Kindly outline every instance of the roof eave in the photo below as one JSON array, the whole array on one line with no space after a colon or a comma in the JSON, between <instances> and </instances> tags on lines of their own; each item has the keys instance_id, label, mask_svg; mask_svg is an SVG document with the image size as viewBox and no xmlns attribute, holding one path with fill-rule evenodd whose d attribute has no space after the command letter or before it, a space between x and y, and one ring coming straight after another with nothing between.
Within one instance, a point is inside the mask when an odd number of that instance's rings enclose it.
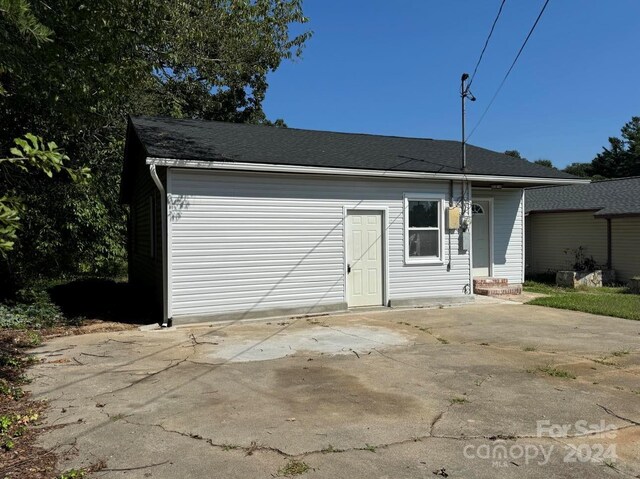
<instances>
[{"instance_id":1,"label":"roof eave","mask_svg":"<svg viewBox=\"0 0 640 479\"><path fill-rule=\"evenodd\" d=\"M534 209L526 211L526 214L533 214L560 213L570 213L591 212L595 212L594 215L603 208L559 208L557 209Z\"/></svg>"},{"instance_id":2,"label":"roof eave","mask_svg":"<svg viewBox=\"0 0 640 479\"><path fill-rule=\"evenodd\" d=\"M591 181L581 178L554 178L471 174L404 171L357 169L352 168L308 166L242 162L212 160L210 161L152 157L147 157L146 163L158 166L197 169L206 169L261 172L282 173L294 173L351 176L425 179L460 180L486 182L492 182L502 184L516 184L522 187L526 185L564 185L588 183Z\"/></svg>"},{"instance_id":3,"label":"roof eave","mask_svg":"<svg viewBox=\"0 0 640 479\"><path fill-rule=\"evenodd\" d=\"M593 215L598 218L608 219L619 218L634 217L638 217L640 216L640 212L625 212L621 213L597 213Z\"/></svg>"}]
</instances>

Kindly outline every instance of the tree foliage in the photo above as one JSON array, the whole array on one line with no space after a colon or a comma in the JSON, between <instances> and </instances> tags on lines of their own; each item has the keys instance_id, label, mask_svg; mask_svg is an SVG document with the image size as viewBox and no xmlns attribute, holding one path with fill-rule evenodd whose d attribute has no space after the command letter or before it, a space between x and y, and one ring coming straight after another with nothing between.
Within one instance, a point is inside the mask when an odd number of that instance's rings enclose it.
<instances>
[{"instance_id":1,"label":"tree foliage","mask_svg":"<svg viewBox=\"0 0 640 479\"><path fill-rule=\"evenodd\" d=\"M534 163L539 165L554 169L556 169L551 160L540 158L542 159L535 160Z\"/></svg>"},{"instance_id":2,"label":"tree foliage","mask_svg":"<svg viewBox=\"0 0 640 479\"><path fill-rule=\"evenodd\" d=\"M45 143L43 139L28 132L24 138L18 138L14 140L15 145L10 151L10 156L0 159L0 172L6 181L12 185L0 198L0 252L6 259L6 254L13 249L17 237L17 233L21 226L20 215L26 211L21 196L20 186L30 180L29 176L25 177L24 174L33 174L33 172L41 172L51 179L54 173L66 171L74 183L90 177L89 168L72 169L65 166L65 162L69 159L58 147L54 142Z\"/></svg>"},{"instance_id":3,"label":"tree foliage","mask_svg":"<svg viewBox=\"0 0 640 479\"><path fill-rule=\"evenodd\" d=\"M28 175L41 172L50 178L64 169L75 182L89 178L88 168L81 168L77 171L65 166L65 162L69 159L54 142L47 142L31 133L27 133L21 138L16 138L8 156L0 158L0 168L2 192L0 198L0 253L6 261L8 252L14 249L21 223L21 216L26 210L21 195L21 186L28 182ZM3 16L4 24L13 26L26 40L40 44L51 39L51 31L37 20L31 11L29 4L23 0L0 0L0 12ZM20 66L12 56L2 56L0 62L0 75L12 74ZM0 82L0 95L5 96L9 93ZM6 40L7 29L1 29L2 40ZM14 50L13 44L8 44L6 49L10 51Z\"/></svg>"},{"instance_id":4,"label":"tree foliage","mask_svg":"<svg viewBox=\"0 0 640 479\"><path fill-rule=\"evenodd\" d=\"M503 153L506 155L516 158L520 159L524 159L521 155L519 151L514 149L515 150L507 150Z\"/></svg>"},{"instance_id":5,"label":"tree foliage","mask_svg":"<svg viewBox=\"0 0 640 479\"><path fill-rule=\"evenodd\" d=\"M285 60L297 58L310 34L300 26L306 22L300 0L195 0L180 2L160 0L105 0L101 2L0 0L0 82L8 93L0 98L0 116L7 127L0 131L0 151L7 151L13 139L31 131L55 140L64 147L71 168L90 167L93 177L81 185L56 176L45 187L46 176L32 178L25 186L24 201L29 204L11 265L12 271L28 275L42 270L52 275L74 272L110 273L119 267L125 256L126 211L119 203L119 185L127 113L270 124L261 108L268 87L267 76ZM14 41L29 30L45 35L37 41ZM11 20L16 12L24 12L20 23ZM29 26L33 19L43 26L38 29ZM8 186L0 180L0 188Z\"/></svg>"},{"instance_id":6,"label":"tree foliage","mask_svg":"<svg viewBox=\"0 0 640 479\"><path fill-rule=\"evenodd\" d=\"M621 128L621 138L615 137L609 137L609 147L604 147L602 152L598 154L591 164L592 174L600 175L606 178L615 178L640 175L640 117L635 116Z\"/></svg>"},{"instance_id":7,"label":"tree foliage","mask_svg":"<svg viewBox=\"0 0 640 479\"><path fill-rule=\"evenodd\" d=\"M590 163L586 163L574 162L569 165L562 170L563 171L570 174L581 177L591 177L591 167Z\"/></svg>"},{"instance_id":8,"label":"tree foliage","mask_svg":"<svg viewBox=\"0 0 640 479\"><path fill-rule=\"evenodd\" d=\"M603 147L603 151L594 158L591 163L573 163L564 169L563 171L580 176L596 178L618 178L632 176L640 176L640 117L634 116L631 120L624 125L621 130L621 137L610 137L608 147Z\"/></svg>"}]
</instances>

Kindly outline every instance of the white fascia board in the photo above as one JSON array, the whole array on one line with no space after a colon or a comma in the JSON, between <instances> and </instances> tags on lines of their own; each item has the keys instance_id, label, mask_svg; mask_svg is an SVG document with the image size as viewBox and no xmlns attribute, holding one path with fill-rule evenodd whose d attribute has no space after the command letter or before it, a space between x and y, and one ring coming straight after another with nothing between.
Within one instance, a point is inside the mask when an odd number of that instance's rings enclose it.
<instances>
[{"instance_id":1,"label":"white fascia board","mask_svg":"<svg viewBox=\"0 0 640 479\"><path fill-rule=\"evenodd\" d=\"M483 175L440 173L360 169L290 165L255 163L223 161L212 161L173 159L148 157L146 163L150 165L184 168L247 171L281 173L318 174L327 175L355 176L401 178L450 180L459 180L484 182L559 185L590 183L590 180L580 179L572 179Z\"/></svg>"}]
</instances>

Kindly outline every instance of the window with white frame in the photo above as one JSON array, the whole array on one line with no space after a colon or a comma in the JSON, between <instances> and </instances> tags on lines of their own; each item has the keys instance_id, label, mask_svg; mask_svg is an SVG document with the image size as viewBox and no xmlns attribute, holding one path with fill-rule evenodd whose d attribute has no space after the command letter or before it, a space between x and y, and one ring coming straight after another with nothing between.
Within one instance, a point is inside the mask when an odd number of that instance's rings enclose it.
<instances>
[{"instance_id":1,"label":"window with white frame","mask_svg":"<svg viewBox=\"0 0 640 479\"><path fill-rule=\"evenodd\" d=\"M405 262L410 263L432 263L441 261L442 224L441 213L442 203L441 199L413 197L406 197L405 202Z\"/></svg>"}]
</instances>

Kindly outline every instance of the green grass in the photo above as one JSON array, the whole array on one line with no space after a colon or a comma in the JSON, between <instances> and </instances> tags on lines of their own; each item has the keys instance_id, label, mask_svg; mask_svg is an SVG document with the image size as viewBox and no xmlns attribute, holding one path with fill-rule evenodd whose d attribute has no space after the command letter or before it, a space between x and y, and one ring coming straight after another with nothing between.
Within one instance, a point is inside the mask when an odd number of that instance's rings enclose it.
<instances>
[{"instance_id":1,"label":"green grass","mask_svg":"<svg viewBox=\"0 0 640 479\"><path fill-rule=\"evenodd\" d=\"M524 290L528 292L542 293L550 296L537 298L530 301L527 304L579 311L589 313L635 320L640 320L640 295L628 294L626 288L620 287L587 288L581 289L562 288L539 282L527 281L524 285Z\"/></svg>"},{"instance_id":2,"label":"green grass","mask_svg":"<svg viewBox=\"0 0 640 479\"><path fill-rule=\"evenodd\" d=\"M568 371L564 370L548 365L548 366L538 368L538 371L545 373L550 376L555 377L571 379L576 379L576 376Z\"/></svg>"},{"instance_id":3,"label":"green grass","mask_svg":"<svg viewBox=\"0 0 640 479\"><path fill-rule=\"evenodd\" d=\"M277 475L281 477L283 476L290 477L303 474L310 470L310 468L307 464L302 461L295 459L290 459L283 467L279 469Z\"/></svg>"}]
</instances>

